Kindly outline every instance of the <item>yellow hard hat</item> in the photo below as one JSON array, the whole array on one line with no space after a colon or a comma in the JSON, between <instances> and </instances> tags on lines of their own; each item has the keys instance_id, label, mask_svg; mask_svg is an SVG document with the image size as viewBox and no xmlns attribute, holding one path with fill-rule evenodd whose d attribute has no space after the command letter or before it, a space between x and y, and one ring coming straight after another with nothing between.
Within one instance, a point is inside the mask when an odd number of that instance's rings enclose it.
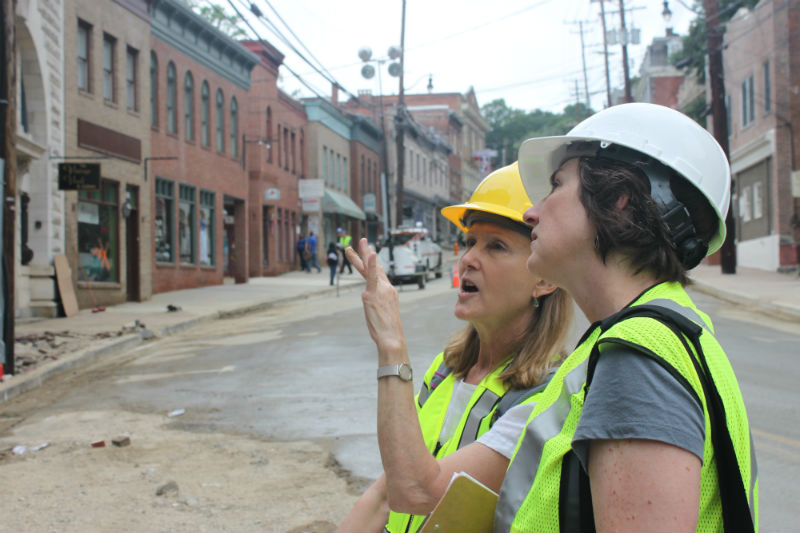
<instances>
[{"instance_id":1,"label":"yellow hard hat","mask_svg":"<svg viewBox=\"0 0 800 533\"><path fill-rule=\"evenodd\" d=\"M519 171L518 163L514 162L510 165L498 169L484 178L472 194L468 202L446 207L441 210L442 215L452 222L463 231L468 231L461 221L468 210L488 213L500 216L524 225L523 214L532 204L524 189Z\"/></svg>"}]
</instances>

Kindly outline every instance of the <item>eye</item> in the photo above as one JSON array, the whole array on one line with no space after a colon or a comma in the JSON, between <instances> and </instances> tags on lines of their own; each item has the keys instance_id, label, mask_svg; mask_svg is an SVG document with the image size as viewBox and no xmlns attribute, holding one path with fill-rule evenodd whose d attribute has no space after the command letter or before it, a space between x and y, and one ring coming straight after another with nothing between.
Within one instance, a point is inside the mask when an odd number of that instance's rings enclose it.
<instances>
[{"instance_id":1,"label":"eye","mask_svg":"<svg viewBox=\"0 0 800 533\"><path fill-rule=\"evenodd\" d=\"M489 248L493 250L504 250L507 248L504 242L503 242L499 240L492 240L489 244Z\"/></svg>"},{"instance_id":2,"label":"eye","mask_svg":"<svg viewBox=\"0 0 800 533\"><path fill-rule=\"evenodd\" d=\"M469 248L473 247L476 243L476 239L473 237L467 237L466 240L466 247Z\"/></svg>"}]
</instances>

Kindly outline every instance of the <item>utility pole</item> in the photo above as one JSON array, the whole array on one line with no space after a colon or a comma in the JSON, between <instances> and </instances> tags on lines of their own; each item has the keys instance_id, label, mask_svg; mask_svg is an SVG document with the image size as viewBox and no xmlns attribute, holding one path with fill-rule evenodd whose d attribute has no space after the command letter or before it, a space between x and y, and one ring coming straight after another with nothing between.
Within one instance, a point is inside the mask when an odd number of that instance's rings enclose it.
<instances>
[{"instance_id":1,"label":"utility pole","mask_svg":"<svg viewBox=\"0 0 800 533\"><path fill-rule=\"evenodd\" d=\"M402 0L402 6L400 52L399 62L400 66L398 101L398 108L395 117L397 162L396 228L401 226L403 221L403 200L405 151L404 150L404 130L406 126L406 112L404 100L404 44L406 0Z\"/></svg>"},{"instance_id":2,"label":"utility pole","mask_svg":"<svg viewBox=\"0 0 800 533\"><path fill-rule=\"evenodd\" d=\"M620 30L622 42L622 57L624 77L624 92L625 90L624 102L627 103L632 102L632 96L631 91L627 49L628 35L625 20L625 15L624 0L619 0L619 5L621 28Z\"/></svg>"},{"instance_id":3,"label":"utility pole","mask_svg":"<svg viewBox=\"0 0 800 533\"><path fill-rule=\"evenodd\" d=\"M607 31L604 4L605 0L591 0L600 2L601 18L603 37L603 50L605 69L605 75L607 99L606 107L611 107L611 97L610 80L608 56Z\"/></svg>"},{"instance_id":4,"label":"utility pole","mask_svg":"<svg viewBox=\"0 0 800 533\"><path fill-rule=\"evenodd\" d=\"M725 93L722 54L723 29L720 23L718 0L704 0L707 29L707 45L709 57L709 77L711 93L711 104L713 132L715 138L722 148L725 154L729 159L729 150L727 120L727 112L725 104ZM721 270L723 274L736 274L735 223L731 204L726 219L726 238L720 250Z\"/></svg>"},{"instance_id":5,"label":"utility pole","mask_svg":"<svg viewBox=\"0 0 800 533\"><path fill-rule=\"evenodd\" d=\"M0 40L0 159L3 163L3 197L2 206L3 210L2 221L3 244L2 279L2 304L4 357L3 362L4 373L14 374L14 335L15 297L15 204L16 194L15 190L16 154L15 146L16 124L16 62L15 39L15 0L0 0L0 26L2 33Z\"/></svg>"},{"instance_id":6,"label":"utility pole","mask_svg":"<svg viewBox=\"0 0 800 533\"><path fill-rule=\"evenodd\" d=\"M583 76L585 97L585 104L587 111L590 107L589 93L588 88L588 81L586 65L585 52L585 48L583 26L583 21L579 21L579 26L581 43L582 57Z\"/></svg>"}]
</instances>

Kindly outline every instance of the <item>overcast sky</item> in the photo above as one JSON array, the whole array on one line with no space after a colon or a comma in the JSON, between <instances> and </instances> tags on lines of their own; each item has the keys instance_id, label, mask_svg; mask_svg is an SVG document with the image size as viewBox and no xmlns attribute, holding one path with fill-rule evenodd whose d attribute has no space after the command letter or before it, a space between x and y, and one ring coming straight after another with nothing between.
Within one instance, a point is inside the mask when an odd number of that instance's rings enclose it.
<instances>
[{"instance_id":1,"label":"overcast sky","mask_svg":"<svg viewBox=\"0 0 800 533\"><path fill-rule=\"evenodd\" d=\"M465 92L473 86L480 106L502 97L510 107L529 111L537 108L557 112L576 100L576 84L583 102L584 88L579 21L583 21L586 65L591 106L597 110L605 105L605 79L599 2L585 0L407 0L405 31L405 93L425 93L431 74L434 92ZM278 26L285 38L309 60L322 67L350 93L362 90L379 91L377 75L370 80L362 78L358 50L365 45L373 49L373 58L386 58L388 47L400 44L402 0L252 0L268 20ZM662 16L663 0L626 0L626 27L640 29L640 44L628 46L632 77L637 75L647 46L654 37L665 35L666 25ZM285 64L323 97L331 94L330 85L273 32L264 21L248 17L256 32L286 55ZM693 0L668 0L672 16L671 25L676 33L685 34L694 15L687 7ZM611 87L623 85L621 46L608 46ZM316 95L284 67L280 84L283 89L300 97ZM608 30L620 27L619 0L610 0L605 3ZM382 67L383 94L397 94L398 80L388 75L388 63ZM230 0L241 12L248 3L244 0ZM221 3L232 13L228 0Z\"/></svg>"}]
</instances>

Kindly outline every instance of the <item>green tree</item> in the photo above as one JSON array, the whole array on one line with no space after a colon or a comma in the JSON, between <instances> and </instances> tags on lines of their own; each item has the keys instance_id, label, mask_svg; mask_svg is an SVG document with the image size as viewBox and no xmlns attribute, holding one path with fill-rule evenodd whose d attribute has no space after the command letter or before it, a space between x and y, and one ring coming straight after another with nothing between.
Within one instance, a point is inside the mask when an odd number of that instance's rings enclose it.
<instances>
[{"instance_id":1,"label":"green tree","mask_svg":"<svg viewBox=\"0 0 800 533\"><path fill-rule=\"evenodd\" d=\"M502 154L505 149L505 159L507 163L516 160L520 145L527 138L565 134L581 120L593 114L592 110L586 108L584 104L572 104L565 107L563 113L555 113L538 109L529 112L508 107L504 99L498 99L482 106L481 111L483 116L491 126L491 130L487 133L486 140L487 148L496 150L498 155L493 162L495 169L502 164Z\"/></svg>"},{"instance_id":2,"label":"green tree","mask_svg":"<svg viewBox=\"0 0 800 533\"><path fill-rule=\"evenodd\" d=\"M221 4L204 3L202 4L197 0L184 0L187 5L196 13L212 24L215 28L230 37L234 39L242 37L246 37L246 32L241 28L238 15L234 14L228 14L225 9Z\"/></svg>"},{"instance_id":3,"label":"green tree","mask_svg":"<svg viewBox=\"0 0 800 533\"><path fill-rule=\"evenodd\" d=\"M707 43L707 29L706 20L701 1L697 0L694 5L694 11L699 14L690 24L688 34L682 38L682 49L671 56L670 60L672 64L683 69L690 75L694 71L700 83L705 83L705 59L708 52ZM757 4L759 0L719 0L720 23L724 26L732 18L739 9L743 7L751 9Z\"/></svg>"}]
</instances>

